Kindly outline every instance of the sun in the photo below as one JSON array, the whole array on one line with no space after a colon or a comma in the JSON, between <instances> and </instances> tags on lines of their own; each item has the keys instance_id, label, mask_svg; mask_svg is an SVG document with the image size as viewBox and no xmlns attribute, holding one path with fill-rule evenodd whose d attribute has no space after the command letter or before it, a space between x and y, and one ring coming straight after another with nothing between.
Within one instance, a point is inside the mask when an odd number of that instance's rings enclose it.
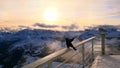
<instances>
[{"instance_id":1,"label":"sun","mask_svg":"<svg viewBox=\"0 0 120 68\"><path fill-rule=\"evenodd\" d=\"M44 18L48 21L53 21L57 20L58 17L57 10L54 9L54 8L50 8L46 10L44 14Z\"/></svg>"}]
</instances>

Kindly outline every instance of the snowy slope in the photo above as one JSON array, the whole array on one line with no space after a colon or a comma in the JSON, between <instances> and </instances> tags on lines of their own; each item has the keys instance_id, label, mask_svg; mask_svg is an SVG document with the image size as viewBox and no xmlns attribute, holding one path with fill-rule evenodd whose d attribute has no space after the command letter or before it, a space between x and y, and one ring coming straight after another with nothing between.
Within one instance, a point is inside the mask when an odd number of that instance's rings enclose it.
<instances>
[{"instance_id":1,"label":"snowy slope","mask_svg":"<svg viewBox=\"0 0 120 68\"><path fill-rule=\"evenodd\" d=\"M65 32L59 31L46 30L38 29L26 29L15 31L10 30L7 28L3 29L3 27L0 31L0 65L4 65L3 66L9 63L13 63L13 66L17 65L17 64L19 60L19 65L20 63L22 67L24 65L30 63L34 61L51 53L55 51L65 47L65 42L64 38L67 37L72 38L74 37L80 40L81 40L82 37L82 40L85 39L89 38L93 36L99 36L99 31L97 29L100 27L101 27L107 30L106 35L109 36L120 36L120 32L117 30L119 29L113 26L96 26L95 27L88 29L87 29L83 31L69 31ZM14 58L16 57L12 54L16 54L16 56L21 56L17 58L15 59L17 60L12 61L13 56ZM17 54L16 52L17 50Z\"/></svg>"}]
</instances>

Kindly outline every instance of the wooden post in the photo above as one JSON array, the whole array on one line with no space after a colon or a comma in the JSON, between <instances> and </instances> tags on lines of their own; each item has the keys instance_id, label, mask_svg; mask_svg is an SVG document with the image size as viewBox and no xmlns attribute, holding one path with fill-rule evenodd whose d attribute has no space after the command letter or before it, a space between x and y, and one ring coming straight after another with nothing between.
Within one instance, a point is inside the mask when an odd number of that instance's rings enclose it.
<instances>
[{"instance_id":1,"label":"wooden post","mask_svg":"<svg viewBox=\"0 0 120 68\"><path fill-rule=\"evenodd\" d=\"M105 55L105 34L106 30L103 28L99 28L99 29L101 36L101 54L104 55Z\"/></svg>"},{"instance_id":2,"label":"wooden post","mask_svg":"<svg viewBox=\"0 0 120 68\"><path fill-rule=\"evenodd\" d=\"M105 32L101 32L101 54L104 55L105 55Z\"/></svg>"},{"instance_id":3,"label":"wooden post","mask_svg":"<svg viewBox=\"0 0 120 68\"><path fill-rule=\"evenodd\" d=\"M85 58L84 51L85 53L84 49L85 50L84 48L84 44L82 44L82 68L85 68Z\"/></svg>"},{"instance_id":4,"label":"wooden post","mask_svg":"<svg viewBox=\"0 0 120 68\"><path fill-rule=\"evenodd\" d=\"M94 38L92 41L92 62L94 59Z\"/></svg>"},{"instance_id":5,"label":"wooden post","mask_svg":"<svg viewBox=\"0 0 120 68\"><path fill-rule=\"evenodd\" d=\"M48 64L48 68L52 68L52 62L51 60Z\"/></svg>"}]
</instances>

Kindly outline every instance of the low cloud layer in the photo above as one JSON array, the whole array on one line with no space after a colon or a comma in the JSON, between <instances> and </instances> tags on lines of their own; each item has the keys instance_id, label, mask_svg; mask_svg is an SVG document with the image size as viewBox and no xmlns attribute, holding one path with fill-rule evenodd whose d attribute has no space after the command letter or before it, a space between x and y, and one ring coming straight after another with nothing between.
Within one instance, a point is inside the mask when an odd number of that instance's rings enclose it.
<instances>
[{"instance_id":1,"label":"low cloud layer","mask_svg":"<svg viewBox=\"0 0 120 68\"><path fill-rule=\"evenodd\" d=\"M76 24L72 24L69 26L62 26L63 29L74 30L74 29L78 29L78 26Z\"/></svg>"},{"instance_id":2,"label":"low cloud layer","mask_svg":"<svg viewBox=\"0 0 120 68\"><path fill-rule=\"evenodd\" d=\"M36 26L44 28L55 28L60 26L54 25L48 25L41 23L36 23L32 26Z\"/></svg>"},{"instance_id":3,"label":"low cloud layer","mask_svg":"<svg viewBox=\"0 0 120 68\"><path fill-rule=\"evenodd\" d=\"M68 25L63 26L57 25L49 25L41 23L36 23L32 26L36 27L37 25L37 27L46 28L61 28L65 30L74 30L80 28L76 25L78 24L73 24L66 26Z\"/></svg>"}]
</instances>

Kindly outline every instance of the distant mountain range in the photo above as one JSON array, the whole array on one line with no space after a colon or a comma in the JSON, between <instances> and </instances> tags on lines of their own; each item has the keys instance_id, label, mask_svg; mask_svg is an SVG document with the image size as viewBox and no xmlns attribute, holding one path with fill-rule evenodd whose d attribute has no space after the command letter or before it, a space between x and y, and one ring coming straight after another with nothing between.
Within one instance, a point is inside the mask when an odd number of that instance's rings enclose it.
<instances>
[{"instance_id":1,"label":"distant mountain range","mask_svg":"<svg viewBox=\"0 0 120 68\"><path fill-rule=\"evenodd\" d=\"M64 38L66 37L71 38L75 37L76 38L79 40L83 40L89 38L93 36L99 36L99 33L98 28L104 28L106 31L106 35L109 36L120 36L120 31L119 27L108 25L103 25L99 26L96 26L91 28L91 27L87 29L86 29L83 31L56 31L50 30L34 29L29 29L15 30L11 30L7 28L4 28L0 29L0 62L1 68L11 68L19 66L23 66L24 65L32 62L53 52L62 48L66 47ZM53 48L52 47L51 49L52 45L54 45ZM14 61L13 59L14 57Z\"/></svg>"}]
</instances>

